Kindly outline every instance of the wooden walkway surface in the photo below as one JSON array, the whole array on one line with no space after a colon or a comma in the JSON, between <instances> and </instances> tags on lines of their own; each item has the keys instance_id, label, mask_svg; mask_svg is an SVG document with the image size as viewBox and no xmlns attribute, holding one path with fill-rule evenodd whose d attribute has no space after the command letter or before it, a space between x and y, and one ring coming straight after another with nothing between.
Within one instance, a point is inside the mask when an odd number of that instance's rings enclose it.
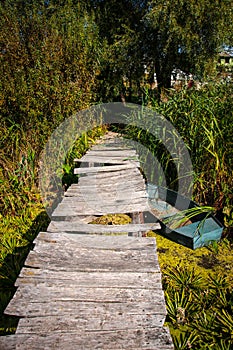
<instances>
[{"instance_id":1,"label":"wooden walkway surface","mask_svg":"<svg viewBox=\"0 0 233 350\"><path fill-rule=\"evenodd\" d=\"M74 184L67 190L62 201L53 213L52 220L46 232L40 232L35 241L35 246L28 256L24 266L16 282L17 291L6 309L5 314L19 316L20 320L15 335L0 337L0 350L17 349L21 350L60 349L66 350L121 349L168 350L173 348L170 332L164 325L166 314L165 302L161 282L161 274L157 258L155 238L142 238L145 231L158 228L158 224L154 223L145 224L140 213L149 209L147 202L144 179L141 174L135 152L124 145L123 140L111 134L107 134L100 143L92 147L82 159L77 161L81 165L74 171L81 176L78 184ZM131 215L133 222L125 225L111 225L89 224L103 214L127 213Z\"/></svg>"}]
</instances>

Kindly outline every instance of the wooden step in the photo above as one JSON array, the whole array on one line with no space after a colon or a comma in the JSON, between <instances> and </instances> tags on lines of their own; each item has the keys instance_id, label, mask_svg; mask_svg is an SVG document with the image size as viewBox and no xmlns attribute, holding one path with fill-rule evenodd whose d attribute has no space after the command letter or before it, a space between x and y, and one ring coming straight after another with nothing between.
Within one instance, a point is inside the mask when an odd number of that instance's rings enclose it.
<instances>
[{"instance_id":1,"label":"wooden step","mask_svg":"<svg viewBox=\"0 0 233 350\"><path fill-rule=\"evenodd\" d=\"M94 234L92 233L100 234L113 233L111 234L118 233L128 233L145 231L156 230L161 228L160 224L156 223L138 224L113 225L90 224L82 224L74 223L66 221L52 221L49 226L47 230L49 232L64 232Z\"/></svg>"},{"instance_id":2,"label":"wooden step","mask_svg":"<svg viewBox=\"0 0 233 350\"><path fill-rule=\"evenodd\" d=\"M24 350L42 350L46 349L50 350L91 350L95 349L108 350L117 350L121 349L138 350L170 350L174 348L171 342L170 334L167 328L156 327L145 329L142 327L134 329L128 329L124 330L124 323L122 323L120 330L116 330L104 331L104 330L81 332L77 330L73 332L67 332L69 331L55 333L35 334L31 333L27 334L20 334L4 337L0 337L0 348L6 350L11 350L15 349ZM66 328L70 327L68 324Z\"/></svg>"},{"instance_id":3,"label":"wooden step","mask_svg":"<svg viewBox=\"0 0 233 350\"><path fill-rule=\"evenodd\" d=\"M74 170L74 174L81 174L89 173L108 172L113 172L126 169L131 169L135 168L135 164L132 162L124 164L108 166L96 167L85 167L75 168Z\"/></svg>"}]
</instances>

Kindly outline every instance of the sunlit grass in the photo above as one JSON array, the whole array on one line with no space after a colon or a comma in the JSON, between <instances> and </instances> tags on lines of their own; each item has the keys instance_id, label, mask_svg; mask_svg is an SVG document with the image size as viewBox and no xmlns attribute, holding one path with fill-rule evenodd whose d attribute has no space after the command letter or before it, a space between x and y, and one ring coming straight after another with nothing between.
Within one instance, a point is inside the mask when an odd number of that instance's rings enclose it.
<instances>
[{"instance_id":1,"label":"sunlit grass","mask_svg":"<svg viewBox=\"0 0 233 350\"><path fill-rule=\"evenodd\" d=\"M147 235L156 237L158 257L163 277L163 282L168 314L166 323L169 327L174 341L175 349L186 349L190 348L199 349L230 349L232 340L232 331L233 321L232 317L233 305L233 295L232 291L233 279L233 247L229 240L224 239L216 245L211 245L207 247L203 247L196 250L192 250L169 240L160 235L150 231Z\"/></svg>"},{"instance_id":2,"label":"sunlit grass","mask_svg":"<svg viewBox=\"0 0 233 350\"><path fill-rule=\"evenodd\" d=\"M221 275L225 274L228 281L233 284L233 272L232 268L233 264L233 247L231 243L227 239L223 239L220 243L217 244L217 247L211 245L207 247L204 247L193 250L190 249L177 243L173 242L162 236L154 233L151 230L148 234L148 236L156 236L157 248L160 266L163 272L165 272L167 268L180 266L181 267L189 267L194 269L197 274L201 274L205 279L209 276Z\"/></svg>"}]
</instances>

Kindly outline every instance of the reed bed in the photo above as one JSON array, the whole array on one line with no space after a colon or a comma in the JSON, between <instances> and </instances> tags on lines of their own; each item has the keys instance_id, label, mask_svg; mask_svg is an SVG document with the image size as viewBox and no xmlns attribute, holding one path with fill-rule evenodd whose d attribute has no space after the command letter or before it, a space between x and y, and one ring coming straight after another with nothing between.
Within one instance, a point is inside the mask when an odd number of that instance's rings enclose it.
<instances>
[{"instance_id":1,"label":"reed bed","mask_svg":"<svg viewBox=\"0 0 233 350\"><path fill-rule=\"evenodd\" d=\"M233 209L233 199L232 182L233 168L232 153L233 149L232 134L233 132L232 127L233 113L232 109L233 99L233 88L232 84L222 83L210 83L203 86L199 89L183 89L179 92L171 90L167 92L165 102L159 101L147 90L144 93L146 97L146 106L151 108L156 113L165 117L176 129L171 132L169 129L167 138L168 142L172 142L177 155L179 155L179 137L182 138L189 153L193 169L193 186L192 199L202 205L214 207L217 217L223 222L227 229L223 233L232 239ZM141 158L144 163L151 164L154 156L158 161L156 165L161 167L166 179L166 184L169 188L177 190L179 169L177 169L177 162L168 151L163 143L150 132L153 128L155 121L149 118L142 130L134 125L127 125L121 132L127 137L137 141L145 146L145 151ZM158 178L157 173L151 173L149 181L164 185L163 180ZM135 114L134 118L138 121L140 117ZM190 176L190 174L183 174L183 176ZM167 133L165 127L163 133Z\"/></svg>"}]
</instances>

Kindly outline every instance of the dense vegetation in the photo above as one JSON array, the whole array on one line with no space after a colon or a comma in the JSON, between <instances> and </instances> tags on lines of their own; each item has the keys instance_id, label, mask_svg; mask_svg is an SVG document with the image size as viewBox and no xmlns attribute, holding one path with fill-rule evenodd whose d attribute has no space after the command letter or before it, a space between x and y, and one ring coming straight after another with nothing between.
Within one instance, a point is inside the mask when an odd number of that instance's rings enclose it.
<instances>
[{"instance_id":1,"label":"dense vegetation","mask_svg":"<svg viewBox=\"0 0 233 350\"><path fill-rule=\"evenodd\" d=\"M1 117L0 138L0 306L1 313L14 292L13 285L34 238L40 230L46 229L49 220L43 207L38 189L38 160L43 147L55 128L70 115L95 103L120 100L121 93L127 101L142 102L170 120L182 137L190 153L194 171L194 199L203 204L212 206L226 227L224 234L227 240L220 244L214 258L220 261L220 255L232 257L231 248L233 213L233 197L231 185L232 171L232 85L215 79L216 75L212 75L212 82L202 86L199 90L195 89L168 90L161 93L161 87L170 87L170 71L177 67L190 71L206 81L207 74L216 73L213 63L221 43L231 43L231 7L228 0L216 1L214 8L211 1L167 1L166 6L160 1L104 1L100 0L79 1L5 0L0 3L0 113ZM232 295L227 283L232 281L231 271L226 268L226 264L219 264L218 276L212 277L209 287L206 272L202 280L188 268L174 268L179 263L173 255L174 270L168 270L164 258L169 262L168 247L165 254L160 246L170 323L175 330L174 337L177 349L189 348L192 342L198 348L206 348L204 344L205 337L213 349L227 349L233 335L228 332L232 324ZM123 132L142 143L156 155L166 172L171 188L175 184L170 165L169 157L164 156L164 149L147 133L130 127ZM82 155L92 141L103 132L105 128L95 128L78 139L67 157L63 170L64 174L63 182L67 184L71 181L71 166L73 157ZM14 321L2 316L0 327L2 333L14 331ZM192 331L197 327L198 319L194 313L203 319L202 337L198 339ZM159 92L150 89L155 71L159 80ZM187 287L183 281L190 276L191 282ZM185 308L185 319L182 319L182 313L180 308ZM211 308L213 297L218 302ZM198 310L192 308L193 303L198 304ZM145 76L145 64L150 76ZM182 251L186 259L191 255ZM223 270L228 273L226 277L221 274ZM184 338L186 327L188 339ZM200 300L200 294L207 296ZM161 77L160 71L167 72ZM173 8L181 9L174 13ZM169 274L171 284L167 283Z\"/></svg>"},{"instance_id":2,"label":"dense vegetation","mask_svg":"<svg viewBox=\"0 0 233 350\"><path fill-rule=\"evenodd\" d=\"M228 235L232 237L233 194L231 181L233 173L232 166L232 131L231 122L233 115L232 111L233 95L233 88L232 84L214 82L209 83L200 89L183 89L179 92L171 89L162 102L150 96L150 91L145 91L144 103L159 114L166 116L166 119L170 121L184 141L190 155L194 174L193 199L203 205L213 206L218 217L229 228ZM122 131L126 136L137 140L156 156L166 175L166 185L177 191L177 173L174 167L174 163L171 156L167 151L161 141L155 138L150 132L156 124L155 120L148 119L144 126L144 131L129 125ZM168 134L168 138L174 142L179 138L173 134ZM143 161L150 164L154 159L146 160L147 154L143 154ZM158 183L161 180L150 174L153 177L148 180ZM165 185L163 182L158 184Z\"/></svg>"},{"instance_id":3,"label":"dense vegetation","mask_svg":"<svg viewBox=\"0 0 233 350\"><path fill-rule=\"evenodd\" d=\"M201 349L230 350L232 345L232 331L233 319L232 317L233 305L232 282L233 284L232 266L233 262L232 247L228 239L223 239L220 244L198 249L194 251L172 242L156 234L157 245L159 254L159 260L163 275L163 285L165 293L168 315L166 320L173 338L175 349Z\"/></svg>"}]
</instances>

